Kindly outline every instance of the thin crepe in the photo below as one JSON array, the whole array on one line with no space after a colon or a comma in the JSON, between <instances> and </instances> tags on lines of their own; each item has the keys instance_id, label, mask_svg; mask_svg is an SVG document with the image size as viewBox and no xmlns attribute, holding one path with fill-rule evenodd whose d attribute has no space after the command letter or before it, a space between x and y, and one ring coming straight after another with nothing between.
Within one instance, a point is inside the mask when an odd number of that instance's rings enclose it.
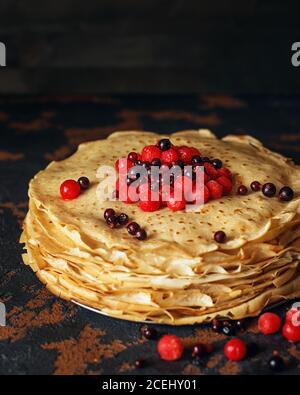
<instances>
[{"instance_id":1,"label":"thin crepe","mask_svg":"<svg viewBox=\"0 0 300 395\"><path fill-rule=\"evenodd\" d=\"M235 184L242 183L248 185L256 178L262 183L272 181L279 187L291 185L295 192L295 199L288 203L282 203L277 198L269 199L258 193L251 193L243 197L235 194L210 202L199 212L172 212L166 208L153 213L142 212L136 205L126 205L121 202L101 202L97 199L96 190L98 183L97 170L100 165L113 165L116 159L126 155L130 151L140 151L144 145L153 144L161 137L153 133L139 132L118 132L103 140L80 145L76 154L62 162L53 162L43 171L37 174L31 182L29 190L30 204L21 241L26 243L25 263L29 264L51 291L63 297L100 309L108 315L131 320L148 320L176 325L206 321L217 316L236 318L257 314L267 305L282 299L299 295L299 238L300 168L287 159L264 148L259 141L249 136L228 136L220 140L207 130L181 132L168 136L175 145L194 145L206 156L221 158L234 175ZM146 229L149 237L145 242L141 242L128 235L124 228L111 230L106 225L102 216L104 210L109 207L124 212ZM64 179L77 178L82 175L88 176L92 183L91 188L75 200L68 202L62 201L58 194L59 185ZM228 241L220 246L211 237L216 230L224 230Z\"/></svg>"}]
</instances>

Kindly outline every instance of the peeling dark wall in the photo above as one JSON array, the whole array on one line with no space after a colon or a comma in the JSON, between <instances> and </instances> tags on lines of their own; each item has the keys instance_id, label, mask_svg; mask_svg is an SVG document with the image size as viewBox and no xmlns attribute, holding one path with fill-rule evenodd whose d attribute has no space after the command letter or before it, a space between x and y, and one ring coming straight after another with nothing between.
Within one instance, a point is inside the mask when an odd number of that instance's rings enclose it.
<instances>
[{"instance_id":1,"label":"peeling dark wall","mask_svg":"<svg viewBox=\"0 0 300 395\"><path fill-rule=\"evenodd\" d=\"M113 0L91 0L87 2L68 0L42 2L35 0L2 0L0 6L0 40L7 45L7 67L0 67L0 93L162 93L218 92L225 93L298 93L300 89L300 69L291 65L291 45L299 39L299 2L288 0L284 2L277 0L250 0L246 1L230 0L219 1L179 0Z\"/></svg>"}]
</instances>

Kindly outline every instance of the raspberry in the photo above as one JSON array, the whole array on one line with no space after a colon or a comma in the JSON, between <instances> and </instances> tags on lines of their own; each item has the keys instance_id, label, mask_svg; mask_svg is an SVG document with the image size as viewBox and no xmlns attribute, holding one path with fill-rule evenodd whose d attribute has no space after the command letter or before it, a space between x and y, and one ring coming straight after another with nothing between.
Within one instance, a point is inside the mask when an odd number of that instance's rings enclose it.
<instances>
[{"instance_id":1,"label":"raspberry","mask_svg":"<svg viewBox=\"0 0 300 395\"><path fill-rule=\"evenodd\" d=\"M290 322L286 322L283 327L282 329L282 333L284 337L288 340L292 342L296 342L300 341L300 324L299 326L295 326Z\"/></svg>"},{"instance_id":2,"label":"raspberry","mask_svg":"<svg viewBox=\"0 0 300 395\"><path fill-rule=\"evenodd\" d=\"M186 205L186 201L183 197L178 200L174 193L175 192L171 193L168 199L167 204L168 208L172 210L173 211L177 211L182 210L184 209Z\"/></svg>"},{"instance_id":3,"label":"raspberry","mask_svg":"<svg viewBox=\"0 0 300 395\"><path fill-rule=\"evenodd\" d=\"M260 331L264 334L272 334L278 332L281 326L281 319L277 314L269 312L266 312L259 317L258 323L258 327Z\"/></svg>"},{"instance_id":4,"label":"raspberry","mask_svg":"<svg viewBox=\"0 0 300 395\"><path fill-rule=\"evenodd\" d=\"M192 189L192 193L190 195L188 199L188 202L193 204L194 203L199 200L200 201L202 201L203 198L203 204L207 203L210 197L210 193L208 188L205 185L199 189L196 189L196 185L193 185Z\"/></svg>"},{"instance_id":5,"label":"raspberry","mask_svg":"<svg viewBox=\"0 0 300 395\"><path fill-rule=\"evenodd\" d=\"M209 176L212 179L216 179L218 176L219 175L218 170L216 170L212 164L207 162L205 162L203 166L204 166L205 170L205 171Z\"/></svg>"},{"instance_id":6,"label":"raspberry","mask_svg":"<svg viewBox=\"0 0 300 395\"><path fill-rule=\"evenodd\" d=\"M60 186L60 191L61 197L65 200L71 200L77 198L80 194L81 190L80 185L77 181L70 179L69 180L65 180Z\"/></svg>"},{"instance_id":7,"label":"raspberry","mask_svg":"<svg viewBox=\"0 0 300 395\"><path fill-rule=\"evenodd\" d=\"M177 148L177 152L179 156L179 159L183 161L185 165L186 164L190 164L194 155L195 156L201 155L200 151L197 148L184 146L181 146Z\"/></svg>"},{"instance_id":8,"label":"raspberry","mask_svg":"<svg viewBox=\"0 0 300 395\"><path fill-rule=\"evenodd\" d=\"M161 358L162 359L168 361L172 361L180 359L183 353L184 347L180 338L175 335L164 335L159 341L157 346L158 352Z\"/></svg>"},{"instance_id":9,"label":"raspberry","mask_svg":"<svg viewBox=\"0 0 300 395\"><path fill-rule=\"evenodd\" d=\"M161 154L161 160L163 164L171 165L179 159L178 155L175 149L173 148L168 149L170 150L162 151Z\"/></svg>"},{"instance_id":10,"label":"raspberry","mask_svg":"<svg viewBox=\"0 0 300 395\"><path fill-rule=\"evenodd\" d=\"M192 180L188 177L184 176L181 176L177 177L174 183L174 191L176 191L176 192L182 196L188 197L192 192L192 188L193 184Z\"/></svg>"},{"instance_id":11,"label":"raspberry","mask_svg":"<svg viewBox=\"0 0 300 395\"><path fill-rule=\"evenodd\" d=\"M171 193L173 193L173 188L169 187L166 185L162 185L159 192L160 196L161 205L163 206L167 206L167 202Z\"/></svg>"},{"instance_id":12,"label":"raspberry","mask_svg":"<svg viewBox=\"0 0 300 395\"><path fill-rule=\"evenodd\" d=\"M161 152L159 148L157 146L153 145L148 145L150 146L145 146L142 151L142 161L146 161L150 162L154 159L157 158L161 158Z\"/></svg>"},{"instance_id":13,"label":"raspberry","mask_svg":"<svg viewBox=\"0 0 300 395\"><path fill-rule=\"evenodd\" d=\"M128 170L133 166L133 163L129 160L126 158L119 158L115 163L115 168L118 173L127 174Z\"/></svg>"},{"instance_id":14,"label":"raspberry","mask_svg":"<svg viewBox=\"0 0 300 395\"><path fill-rule=\"evenodd\" d=\"M211 178L210 179L209 175L204 172L204 184L207 184L208 180L209 182Z\"/></svg>"},{"instance_id":15,"label":"raspberry","mask_svg":"<svg viewBox=\"0 0 300 395\"><path fill-rule=\"evenodd\" d=\"M118 185L119 189L117 189L119 192L118 197L119 195L119 200L125 203L130 204L138 201L139 197L137 193L137 188L133 185L128 186L126 183L126 176L125 178L119 179L119 181Z\"/></svg>"},{"instance_id":16,"label":"raspberry","mask_svg":"<svg viewBox=\"0 0 300 395\"><path fill-rule=\"evenodd\" d=\"M161 207L160 197L159 192L152 191L150 187L150 183L148 183L140 185L139 190L139 195L140 199L139 206L143 211L151 212L156 211Z\"/></svg>"},{"instance_id":17,"label":"raspberry","mask_svg":"<svg viewBox=\"0 0 300 395\"><path fill-rule=\"evenodd\" d=\"M153 201L149 200L146 201L140 200L139 205L140 209L146 212L153 212L159 210L161 206L161 204L159 200L157 201L158 200Z\"/></svg>"},{"instance_id":18,"label":"raspberry","mask_svg":"<svg viewBox=\"0 0 300 395\"><path fill-rule=\"evenodd\" d=\"M247 353L247 348L245 343L243 340L236 338L230 340L225 344L224 349L224 353L227 358L232 361L238 361L244 359Z\"/></svg>"},{"instance_id":19,"label":"raspberry","mask_svg":"<svg viewBox=\"0 0 300 395\"><path fill-rule=\"evenodd\" d=\"M223 191L223 186L214 180L210 180L206 185L209 190L210 194L210 198L213 199L218 199L222 197Z\"/></svg>"},{"instance_id":20,"label":"raspberry","mask_svg":"<svg viewBox=\"0 0 300 395\"><path fill-rule=\"evenodd\" d=\"M216 182L217 182L223 186L223 195L227 195L231 192L232 188L232 181L228 178L224 176L223 176L216 178Z\"/></svg>"},{"instance_id":21,"label":"raspberry","mask_svg":"<svg viewBox=\"0 0 300 395\"><path fill-rule=\"evenodd\" d=\"M205 185L210 179L211 179L208 174L205 171L204 172L202 167L197 167L194 171L197 177L199 172L200 173L199 177L201 177L201 173L203 173L203 180Z\"/></svg>"},{"instance_id":22,"label":"raspberry","mask_svg":"<svg viewBox=\"0 0 300 395\"><path fill-rule=\"evenodd\" d=\"M231 178L232 176L231 172L230 171L230 170L225 167L220 167L222 168L218 169L218 175L220 176L224 176L228 178Z\"/></svg>"}]
</instances>

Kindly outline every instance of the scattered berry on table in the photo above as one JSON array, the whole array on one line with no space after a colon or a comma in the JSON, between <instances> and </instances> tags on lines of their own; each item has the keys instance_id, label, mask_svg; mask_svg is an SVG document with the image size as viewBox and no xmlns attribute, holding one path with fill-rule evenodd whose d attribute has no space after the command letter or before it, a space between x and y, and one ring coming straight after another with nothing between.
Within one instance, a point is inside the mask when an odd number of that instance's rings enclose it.
<instances>
[{"instance_id":1,"label":"scattered berry on table","mask_svg":"<svg viewBox=\"0 0 300 395\"><path fill-rule=\"evenodd\" d=\"M244 341L240 339L236 338L230 340L225 344L224 349L224 353L227 358L232 361L238 361L244 359L247 353L247 347Z\"/></svg>"},{"instance_id":2,"label":"scattered berry on table","mask_svg":"<svg viewBox=\"0 0 300 395\"><path fill-rule=\"evenodd\" d=\"M205 345L204 345L200 343L195 345L194 345L192 349L192 355L193 359L194 357L202 355L202 354L206 353L206 349Z\"/></svg>"},{"instance_id":3,"label":"scattered berry on table","mask_svg":"<svg viewBox=\"0 0 300 395\"><path fill-rule=\"evenodd\" d=\"M161 358L162 359L168 361L172 361L180 359L183 353L184 349L183 343L179 337L175 335L167 334L169 335L164 335L159 341L157 346L158 352Z\"/></svg>"},{"instance_id":4,"label":"scattered berry on table","mask_svg":"<svg viewBox=\"0 0 300 395\"><path fill-rule=\"evenodd\" d=\"M138 369L142 368L144 365L144 360L140 359L139 359L135 361L135 367Z\"/></svg>"},{"instance_id":5,"label":"scattered berry on table","mask_svg":"<svg viewBox=\"0 0 300 395\"><path fill-rule=\"evenodd\" d=\"M283 336L288 340L292 342L299 342L300 340L300 325L298 326L293 325L292 322L285 322L284 326L283 324L282 332Z\"/></svg>"},{"instance_id":6,"label":"scattered berry on table","mask_svg":"<svg viewBox=\"0 0 300 395\"><path fill-rule=\"evenodd\" d=\"M281 324L281 319L277 314L270 312L266 312L261 315L258 320L258 327L260 331L264 334L271 334L275 333L279 331L282 323Z\"/></svg>"},{"instance_id":7,"label":"scattered berry on table","mask_svg":"<svg viewBox=\"0 0 300 395\"><path fill-rule=\"evenodd\" d=\"M211 323L211 327L214 332L220 333L222 329L222 321L217 319L213 319Z\"/></svg>"},{"instance_id":8,"label":"scattered berry on table","mask_svg":"<svg viewBox=\"0 0 300 395\"><path fill-rule=\"evenodd\" d=\"M279 355L274 355L268 362L269 368L274 371L279 371L284 369L285 365L284 361L283 360Z\"/></svg>"},{"instance_id":9,"label":"scattered berry on table","mask_svg":"<svg viewBox=\"0 0 300 395\"><path fill-rule=\"evenodd\" d=\"M287 312L285 318L286 322L292 322L294 319L296 324L296 320L300 325L300 308L295 307L291 307Z\"/></svg>"},{"instance_id":10,"label":"scattered berry on table","mask_svg":"<svg viewBox=\"0 0 300 395\"><path fill-rule=\"evenodd\" d=\"M222 333L227 336L234 336L235 334L235 327L230 323L223 325L222 329Z\"/></svg>"},{"instance_id":11,"label":"scattered berry on table","mask_svg":"<svg viewBox=\"0 0 300 395\"><path fill-rule=\"evenodd\" d=\"M157 334L156 330L153 328L147 325L146 325L142 327L141 328L141 332L143 336L147 339L152 340L156 338Z\"/></svg>"}]
</instances>

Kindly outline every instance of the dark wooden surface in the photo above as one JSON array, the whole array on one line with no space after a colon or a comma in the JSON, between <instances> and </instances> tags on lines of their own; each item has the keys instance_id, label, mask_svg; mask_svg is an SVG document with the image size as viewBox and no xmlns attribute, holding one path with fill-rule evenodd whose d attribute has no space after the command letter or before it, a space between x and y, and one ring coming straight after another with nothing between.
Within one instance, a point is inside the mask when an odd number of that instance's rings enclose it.
<instances>
[{"instance_id":1,"label":"dark wooden surface","mask_svg":"<svg viewBox=\"0 0 300 395\"><path fill-rule=\"evenodd\" d=\"M211 1L185 0L113 0L91 0L87 2L72 0L42 2L35 0L0 0L0 40L7 45L7 67L0 69L0 93L44 94L49 93L192 93L214 92L247 93L298 93L300 88L299 69L291 65L291 46L299 37L299 2L295 0L248 0L243 2L236 0Z\"/></svg>"},{"instance_id":2,"label":"dark wooden surface","mask_svg":"<svg viewBox=\"0 0 300 395\"><path fill-rule=\"evenodd\" d=\"M156 326L159 333L171 332L183 337L186 347L201 341L213 343L214 351L210 356L204 357L199 366L194 366L188 349L180 361L167 363L160 360L156 351L156 341L144 341L139 332L140 325L100 316L57 298L44 289L30 269L23 265L21 259L21 247L18 243L21 223L27 208L27 189L30 178L50 161L61 159L72 153L80 142L100 138L117 129L142 129L169 132L187 128L210 127L220 136L229 133L249 132L260 139L269 147L294 158L300 163L300 139L299 96L237 96L134 96L112 97L52 97L0 98L0 184L0 300L7 305L7 326L0 328L0 374L109 374L191 373L198 374L239 374L270 373L267 362L274 350L278 350L288 363L284 373L300 374L300 347L284 341L281 335L264 336L257 333L256 319L249 319L246 332L238 334L249 343L255 342L259 350L240 363L226 363L222 350L226 337L222 335L216 335L205 325L174 328L163 326ZM146 367L135 371L134 360L139 357L148 359ZM288 304L276 309L282 315Z\"/></svg>"}]
</instances>

